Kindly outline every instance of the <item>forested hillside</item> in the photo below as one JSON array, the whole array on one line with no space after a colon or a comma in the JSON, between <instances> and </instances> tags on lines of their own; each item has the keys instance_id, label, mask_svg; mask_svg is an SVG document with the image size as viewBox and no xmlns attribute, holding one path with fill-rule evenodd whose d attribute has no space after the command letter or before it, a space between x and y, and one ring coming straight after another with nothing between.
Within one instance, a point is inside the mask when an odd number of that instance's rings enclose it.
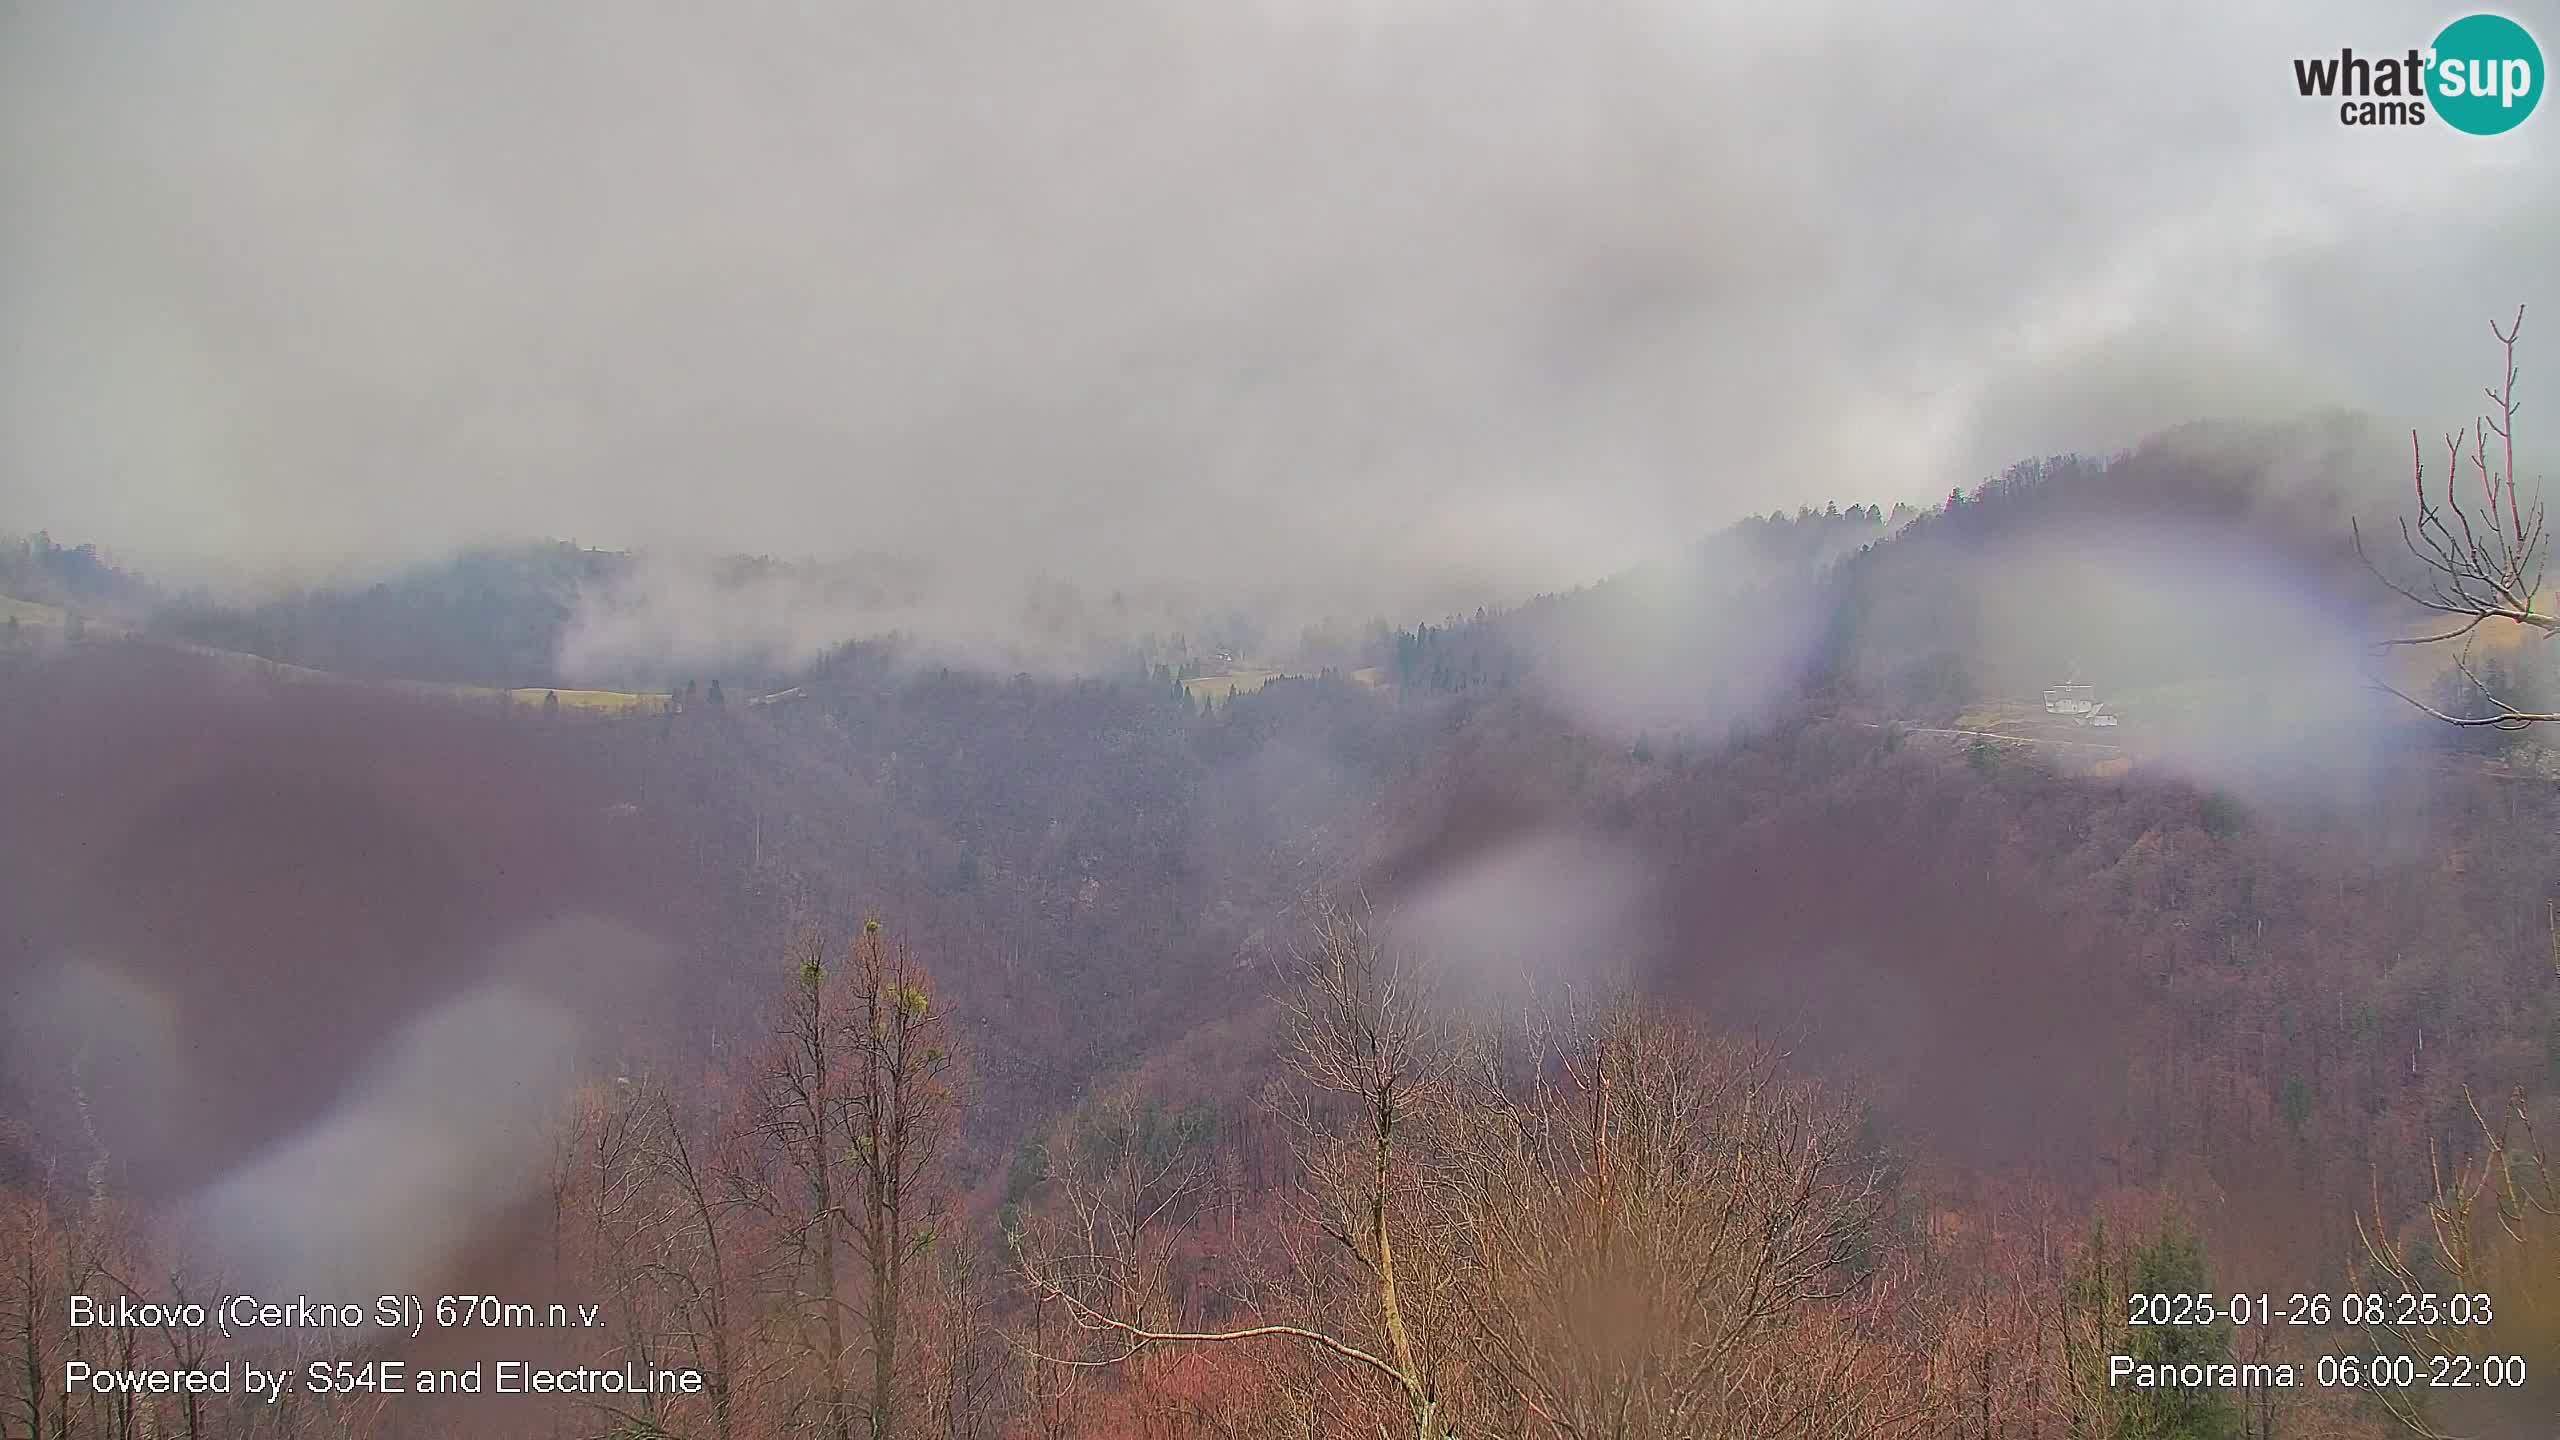
<instances>
[{"instance_id":1,"label":"forested hillside","mask_svg":"<svg viewBox=\"0 0 2560 1440\"><path fill-rule=\"evenodd\" d=\"M2197 757L2257 753L2217 710L2191 746L2099 756L1933 733L1963 708L2074 662L2143 686L2228 685L2245 649L2185 668L2134 616L2009 633L1992 598L2041 543L2140 513L2219 545L2187 556L2208 583L2228 555L2353 611L2324 501L2274 503L2282 444L2214 469L2175 437L2111 462L2032 465L1923 517L1849 511L1746 523L1673 587L1644 576L1393 640L1391 685L1285 678L1203 710L1161 673L1062 681L954 670L896 641L847 644L794 675L792 698L606 718L266 680L137 638L0 660L5 975L43 1027L12 1040L0 1337L35 1359L0 1379L0 1412L66 1437L179 1421L61 1390L59 1363L196 1341L129 1327L64 1336L50 1319L72 1290L180 1296L224 1287L199 1255L258 1270L296 1191L330 1166L427 1144L487 1188L468 1205L384 1191L341 1243L399 1251L400 1284L604 1303L608 1328L544 1341L561 1359L701 1366L716 1393L511 1408L305 1400L277 1433L814 1434L869 1416L905 1435L1524 1433L1577 1406L1709 1406L1715 1434L2381 1434L2384 1409L2312 1385L2165 1420L2092 1369L2110 1350L2312 1363L2312 1333L2126 1330L2126 1286L2342 1292L2485 1142L2472 1106L2560 1091L2560 987L2549 920L2560 797L2424 730L2374 721L2356 762L2265 788ZM1603 1366L1573 1286L1647 1296L1665 1336L1770 1384L1740 1391ZM2552 1288L2507 1267L2496 1346L2549 1352ZM807 1090L830 1046L913 1126ZM538 638L549 610L489 589L503 622L414 633ZM325 647L324 610L269 610L231 623ZM1776 1248L1697 1251L1715 1214L1756 1216ZM1334 1339L1364 1361L1298 1339L1144 1340L1278 1324ZM1689 1170L1664 1158L1698 1144L1801 1169ZM1735 1087L1769 1097L1764 1130L1717 1131ZM1394 1064L1334 1050L1346 1035L1394 1036ZM385 1346L362 1354L450 1364L471 1349ZM1379 1290L1391 1232L1408 1268L1401 1300ZM1747 1313L1716 1298L1730 1284L1769 1287ZM809 1208L816 1180L869 1199ZM864 1301L810 1304L812 1275Z\"/></svg>"},{"instance_id":2,"label":"forested hillside","mask_svg":"<svg viewBox=\"0 0 2560 1440\"><path fill-rule=\"evenodd\" d=\"M2387 521L2405 496L2406 452L2368 425L2342 416L2278 424L2200 424L2165 433L2114 457L2058 456L2021 463L1924 511L1853 504L1747 520L1698 544L1686 561L1525 605L1402 630L1376 659L1410 687L1452 692L1533 684L1543 669L1559 693L1591 688L1671 691L1703 713L1762 714L1762 699L1735 709L1722 692L1745 689L1874 708L1912 720L1942 719L1985 695L2030 695L2075 669L2126 686L2187 680L2239 666L2279 666L2296 657L2198 643L2200 630L2235 629L2241 642L2310 618L2387 628L2390 596L2356 560L2348 534L2352 514ZM2186 581L2204 592L2184 609L2157 594L2163 581Z\"/></svg>"},{"instance_id":3,"label":"forested hillside","mask_svg":"<svg viewBox=\"0 0 2560 1440\"><path fill-rule=\"evenodd\" d=\"M2560 621L2527 319L2560 232L2546 75L2557 5L2431 17L2402 6L1297 3L0 3L0 1440L2555 1440L2560 1404Z\"/></svg>"}]
</instances>

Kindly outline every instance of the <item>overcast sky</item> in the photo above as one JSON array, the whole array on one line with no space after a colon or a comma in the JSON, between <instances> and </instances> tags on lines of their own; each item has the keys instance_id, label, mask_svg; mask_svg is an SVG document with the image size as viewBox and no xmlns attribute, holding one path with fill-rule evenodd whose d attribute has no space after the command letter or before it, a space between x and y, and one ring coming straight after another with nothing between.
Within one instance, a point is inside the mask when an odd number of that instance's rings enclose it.
<instances>
[{"instance_id":1,"label":"overcast sky","mask_svg":"<svg viewBox=\"0 0 2560 1440\"><path fill-rule=\"evenodd\" d=\"M2293 56L2421 45L2451 16L2398 4L2028 3L1874 6L1483 0L967 0L213 3L0 0L0 523L152 554L308 564L522 534L817 555L912 546L994 572L1316 590L1357 608L1468 584L1516 591L1589 579L1752 509L1932 495L2032 451L2113 448L2174 420L2341 402L2442 429L2495 374L2484 323L2524 299L2548 306L2525 367L2560 375L2558 112L2503 137L2352 128L2292 91ZM2513 10L2560 50L2560 4Z\"/></svg>"}]
</instances>

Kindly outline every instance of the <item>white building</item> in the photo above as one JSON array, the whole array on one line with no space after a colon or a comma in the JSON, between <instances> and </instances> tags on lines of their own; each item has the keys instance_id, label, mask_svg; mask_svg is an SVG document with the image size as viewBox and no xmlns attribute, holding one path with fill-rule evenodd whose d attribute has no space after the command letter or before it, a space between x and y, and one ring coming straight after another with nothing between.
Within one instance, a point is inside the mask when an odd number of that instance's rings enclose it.
<instances>
[{"instance_id":1,"label":"white building","mask_svg":"<svg viewBox=\"0 0 2560 1440\"><path fill-rule=\"evenodd\" d=\"M2044 693L2045 707L2049 713L2074 717L2090 715L2099 708L2094 686L2082 684L2065 684L2047 688Z\"/></svg>"}]
</instances>

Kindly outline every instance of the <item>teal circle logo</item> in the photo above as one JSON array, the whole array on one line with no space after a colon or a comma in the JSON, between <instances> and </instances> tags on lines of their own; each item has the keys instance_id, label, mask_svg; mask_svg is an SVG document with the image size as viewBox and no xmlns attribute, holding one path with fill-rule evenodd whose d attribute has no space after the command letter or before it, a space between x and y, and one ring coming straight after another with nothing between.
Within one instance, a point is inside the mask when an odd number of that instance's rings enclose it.
<instances>
[{"instance_id":1,"label":"teal circle logo","mask_svg":"<svg viewBox=\"0 0 2560 1440\"><path fill-rule=\"evenodd\" d=\"M2474 135L2495 135L2514 128L2532 113L2545 86L2543 55L2531 35L2517 22L2501 15L2482 13L2460 19L2445 28L2434 41L2426 82L2427 98L2438 115L2453 128Z\"/></svg>"}]
</instances>

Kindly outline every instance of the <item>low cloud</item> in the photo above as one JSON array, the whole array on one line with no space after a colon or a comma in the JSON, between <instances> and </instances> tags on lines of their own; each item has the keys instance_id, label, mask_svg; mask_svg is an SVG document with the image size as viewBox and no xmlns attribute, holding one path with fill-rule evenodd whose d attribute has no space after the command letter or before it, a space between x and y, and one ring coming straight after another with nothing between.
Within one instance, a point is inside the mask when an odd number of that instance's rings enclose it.
<instances>
[{"instance_id":1,"label":"low cloud","mask_svg":"<svg viewBox=\"0 0 2560 1440\"><path fill-rule=\"evenodd\" d=\"M448 1001L388 1038L377 1059L317 1121L246 1160L186 1206L204 1225L212 1253L253 1293L348 1297L431 1289L471 1244L534 1192L580 1053L582 1026L570 1008L499 981Z\"/></svg>"},{"instance_id":2,"label":"low cloud","mask_svg":"<svg viewBox=\"0 0 2560 1440\"><path fill-rule=\"evenodd\" d=\"M1935 494L2023 454L2117 447L2168 421L2336 401L2394 416L2466 415L2488 357L2481 322L2534 298L2560 190L2544 124L2486 141L2428 127L2358 132L2292 92L2292 57L2416 42L2407 11L2370 1L2290 15L2181 1L2035 11L1976 3L1889 16L1833 3L1721 15L1655 1L1182 6L1123 0L1061 12L978 0L831 7L449 3L346 7L257 0L226 7L12 7L0 38L0 517L152 556L311 568L532 533L663 553L933 556L950 593L1008 598L938 619L1018 645L1010 596L1031 576L1101 595L1156 586L1313 615L1418 614L1595 579L1749 510ZM791 653L808 628L755 597L735 616L599 616L598 653L686 652L704 625ZM2560 35L2560 12L2537 0L2525 21Z\"/></svg>"},{"instance_id":3,"label":"low cloud","mask_svg":"<svg viewBox=\"0 0 2560 1440\"><path fill-rule=\"evenodd\" d=\"M1639 856L1599 836L1568 827L1549 826L1520 833L1459 861L1401 896L1387 922L1389 939L1428 968L1445 998L1464 1007L1489 1009L1609 994L1630 982L1652 937L1648 869Z\"/></svg>"}]
</instances>

